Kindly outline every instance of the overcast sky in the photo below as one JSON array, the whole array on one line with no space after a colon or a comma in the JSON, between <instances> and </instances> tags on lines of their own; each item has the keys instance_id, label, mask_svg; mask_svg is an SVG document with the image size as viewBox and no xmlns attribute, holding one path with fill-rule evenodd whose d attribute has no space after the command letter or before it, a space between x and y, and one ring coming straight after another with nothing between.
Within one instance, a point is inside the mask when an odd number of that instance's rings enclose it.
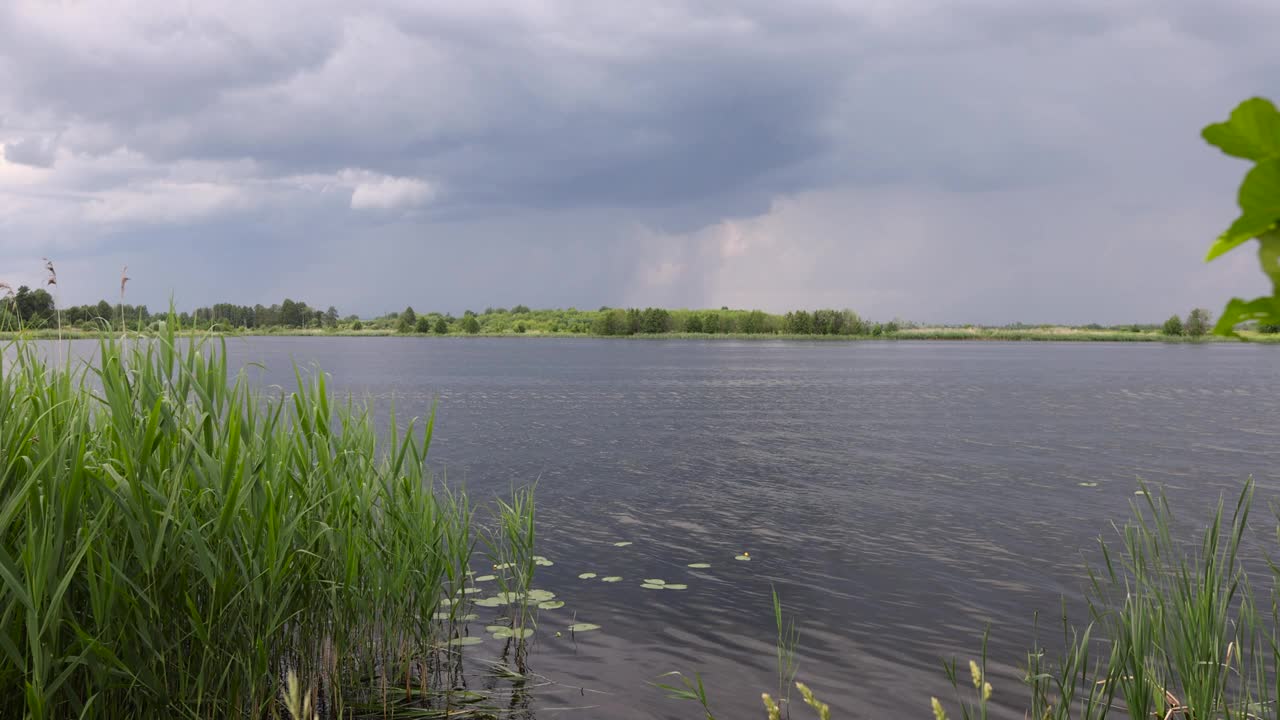
<instances>
[{"instance_id":1,"label":"overcast sky","mask_svg":"<svg viewBox=\"0 0 1280 720\"><path fill-rule=\"evenodd\" d=\"M1234 190L1246 167L1201 143L1198 131L1250 95L1280 95L1280 4L1271 0L778 0L422 2L5 0L0 12L0 281L38 283L42 255L56 261L64 304L115 297L120 267L129 264L131 302L188 307L222 300L269 304L287 297L367 315L412 305L421 311L510 306L638 306L851 307L871 317L941 322L1152 322L1201 304L1218 310L1229 296L1263 294L1267 285L1247 249L1206 265L1204 250L1234 216Z\"/></svg>"}]
</instances>

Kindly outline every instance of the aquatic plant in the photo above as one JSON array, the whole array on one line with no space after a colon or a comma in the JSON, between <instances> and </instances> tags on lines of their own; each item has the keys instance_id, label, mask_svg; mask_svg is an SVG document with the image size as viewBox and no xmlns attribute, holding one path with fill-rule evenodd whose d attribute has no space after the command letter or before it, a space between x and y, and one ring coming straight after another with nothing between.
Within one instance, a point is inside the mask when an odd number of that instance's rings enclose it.
<instances>
[{"instance_id":1,"label":"aquatic plant","mask_svg":"<svg viewBox=\"0 0 1280 720\"><path fill-rule=\"evenodd\" d=\"M0 693L0 718L263 717L273 714L284 695L299 702L294 709L335 715L343 708L373 715L454 686L436 674L455 672L454 646L475 642L464 633L475 520L466 494L434 483L423 467L434 427L431 417L402 425L395 417L381 442L365 409L351 402L333 402L324 375L296 375L297 387L286 394L261 393L228 368L222 344L176 338L176 318L156 338L102 339L92 363L50 364L33 343L11 343L0 349ZM532 492L518 491L498 512L512 542L504 552L521 566L508 590L523 593L519 579L531 577ZM298 688L309 688L311 707L306 709Z\"/></svg>"}]
</instances>

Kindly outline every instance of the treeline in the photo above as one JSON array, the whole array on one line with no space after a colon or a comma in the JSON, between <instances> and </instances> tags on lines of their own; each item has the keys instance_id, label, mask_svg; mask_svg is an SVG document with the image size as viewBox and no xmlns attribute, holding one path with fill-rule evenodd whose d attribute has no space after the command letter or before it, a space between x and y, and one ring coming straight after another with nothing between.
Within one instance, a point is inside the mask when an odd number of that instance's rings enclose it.
<instances>
[{"instance_id":1,"label":"treeline","mask_svg":"<svg viewBox=\"0 0 1280 720\"><path fill-rule=\"evenodd\" d=\"M758 310L743 310L724 307L718 310L699 310L650 308L549 309L535 310L523 305L510 308L486 308L483 312L465 311L460 317L448 313L418 312L411 307L360 323L360 329L390 331L409 334L522 334L526 333L613 336L651 335L678 333L688 334L801 335L882 335L897 332L903 324L899 322L868 322L851 310L796 311L784 314L773 314Z\"/></svg>"},{"instance_id":2,"label":"treeline","mask_svg":"<svg viewBox=\"0 0 1280 720\"><path fill-rule=\"evenodd\" d=\"M146 305L135 305L102 300L95 304L73 305L57 308L54 296L43 288L33 290L25 285L0 300L0 328L49 328L57 326L95 331L106 326L136 328L153 326L167 316L168 311L153 314ZM251 306L222 303L179 313L178 320L183 328L235 330L323 328L337 329L344 322L348 325L358 321L357 317L340 318L337 309L331 306L322 311L305 303L286 298L282 303L265 306L260 304Z\"/></svg>"}]
</instances>

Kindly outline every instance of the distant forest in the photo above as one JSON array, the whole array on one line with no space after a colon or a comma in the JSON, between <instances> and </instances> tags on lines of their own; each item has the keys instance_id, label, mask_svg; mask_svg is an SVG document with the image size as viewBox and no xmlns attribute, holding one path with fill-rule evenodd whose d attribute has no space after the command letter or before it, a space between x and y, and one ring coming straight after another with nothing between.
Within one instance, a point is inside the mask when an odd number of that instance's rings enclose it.
<instances>
[{"instance_id":1,"label":"distant forest","mask_svg":"<svg viewBox=\"0 0 1280 720\"><path fill-rule=\"evenodd\" d=\"M261 334L298 331L421 334L570 334L608 336L654 335L675 333L701 334L853 336L887 336L916 325L899 320L871 321L848 309L797 310L781 314L726 307L702 310L653 308L533 309L521 304L510 308L494 307L461 313L417 312L412 307L370 318L342 314L332 305L323 310L303 302L287 298L277 305L220 303L178 313L181 328ZM57 307L54 296L47 291L24 286L9 294L0 294L0 329L57 327L89 331L107 328L154 329L168 316L168 310L153 312L146 306L101 301L95 304ZM1183 322L1175 316L1162 326L1154 324L1107 326L1092 324L1079 327L1084 330L1107 330L1137 333L1159 331L1171 335L1204 333L1210 320L1197 309ZM1015 323L1002 328L1025 331L1042 326ZM1262 332L1276 332L1280 327L1264 326Z\"/></svg>"}]
</instances>

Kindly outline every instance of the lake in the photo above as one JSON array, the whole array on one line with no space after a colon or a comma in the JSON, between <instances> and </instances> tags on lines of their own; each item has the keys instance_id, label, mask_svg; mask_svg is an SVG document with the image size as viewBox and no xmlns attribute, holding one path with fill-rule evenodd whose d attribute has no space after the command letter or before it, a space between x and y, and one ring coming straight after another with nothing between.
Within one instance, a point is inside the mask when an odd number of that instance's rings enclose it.
<instances>
[{"instance_id":1,"label":"lake","mask_svg":"<svg viewBox=\"0 0 1280 720\"><path fill-rule=\"evenodd\" d=\"M423 416L439 401L431 468L478 499L504 494L511 486L537 483L539 551L556 563L540 569L536 585L556 592L568 606L542 615L543 628L530 651L530 668L553 683L534 692L527 717L696 718L696 707L668 699L648 683L669 670L700 671L721 718L763 717L758 694L775 689L771 586L801 626L800 676L843 717L929 717L929 695L950 693L939 667L944 656L974 657L989 621L996 701L1014 718L1024 709L1016 664L1025 661L1035 611L1045 612L1044 635L1054 637L1061 596L1075 603L1083 588L1082 568L1113 521L1125 519L1139 479L1165 485L1181 515L1200 519L1221 494L1235 495L1251 474L1260 483L1256 522L1273 523L1265 509L1277 489L1280 348L1243 344L827 342L449 338L262 338L228 340L231 365L263 364L249 371L255 382L292 386L292 362L328 372L334 392L371 399L379 418ZM570 641L545 630L574 615L603 629ZM645 577L689 585L685 592L642 590ZM577 578L583 571L626 578L615 585Z\"/></svg>"}]
</instances>

